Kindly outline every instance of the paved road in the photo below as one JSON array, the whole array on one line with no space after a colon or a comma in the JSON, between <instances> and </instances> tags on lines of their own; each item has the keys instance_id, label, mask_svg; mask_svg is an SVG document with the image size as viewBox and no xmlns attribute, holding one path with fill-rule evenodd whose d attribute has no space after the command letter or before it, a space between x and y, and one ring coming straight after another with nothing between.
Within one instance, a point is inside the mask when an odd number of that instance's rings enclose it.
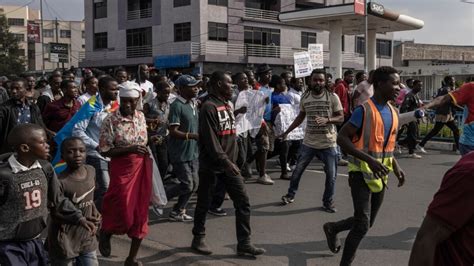
<instances>
[{"instance_id":1,"label":"paved road","mask_svg":"<svg viewBox=\"0 0 474 266\"><path fill-rule=\"evenodd\" d=\"M189 248L192 237L191 233L192 223L184 223L169 222L166 218L158 219L151 214L150 232L140 253L140 259L146 265L273 265L338 265L341 254L335 255L328 251L322 227L325 222L338 220L350 216L353 210L347 179L347 168L340 167L337 183L336 202L338 210L337 214L329 214L320 210L324 181L321 164L315 161L304 174L294 203L286 206L279 205L280 198L287 190L289 181L277 180L274 186L264 186L253 182L247 185L252 207L252 238L254 243L267 249L267 254L256 259L241 258L234 255L236 242L233 210L231 201L226 201L223 206L230 214L226 217L209 217L207 225L207 242L213 248L214 254L210 256L202 256L192 253ZM403 188L397 188L396 178L391 178L384 202L375 224L360 246L354 265L407 265L409 255L414 238L424 216L428 204L439 187L443 175L460 157L452 153L433 151L420 160L406 158L402 155L398 160L407 173L407 183ZM100 265L122 265L128 253L129 241L126 237L114 237L112 244L112 258L100 258ZM271 175L275 180L279 175L273 162L271 162ZM345 238L346 232L340 237Z\"/></svg>"}]
</instances>

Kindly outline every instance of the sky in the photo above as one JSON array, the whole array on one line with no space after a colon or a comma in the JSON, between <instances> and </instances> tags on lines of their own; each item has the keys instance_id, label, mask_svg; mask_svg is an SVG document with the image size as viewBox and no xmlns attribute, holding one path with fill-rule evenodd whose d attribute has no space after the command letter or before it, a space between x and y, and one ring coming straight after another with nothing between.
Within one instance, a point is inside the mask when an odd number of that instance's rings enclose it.
<instances>
[{"instance_id":1,"label":"sky","mask_svg":"<svg viewBox=\"0 0 474 266\"><path fill-rule=\"evenodd\" d=\"M408 31L395 34L395 40L414 40L418 43L449 44L454 45L474 45L474 0L466 0L473 4L464 3L460 0L375 0L379 3L383 5L388 9L423 20L426 23L423 29L415 31ZM84 17L84 9L83 0L42 0L47 4L43 4L44 14L45 18L50 19L56 17L71 20L82 20ZM21 5L28 3L32 0L0 0L0 5L10 4ZM31 6L39 8L39 0L33 0Z\"/></svg>"}]
</instances>

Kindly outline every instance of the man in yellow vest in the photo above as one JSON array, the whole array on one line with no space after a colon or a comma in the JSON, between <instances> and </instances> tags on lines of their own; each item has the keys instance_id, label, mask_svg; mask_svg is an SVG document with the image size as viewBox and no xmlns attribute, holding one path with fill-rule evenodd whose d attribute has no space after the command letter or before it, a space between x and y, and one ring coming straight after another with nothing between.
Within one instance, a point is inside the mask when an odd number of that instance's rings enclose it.
<instances>
[{"instance_id":1,"label":"man in yellow vest","mask_svg":"<svg viewBox=\"0 0 474 266\"><path fill-rule=\"evenodd\" d=\"M339 133L337 141L341 148L350 155L349 172L349 183L353 200L354 216L338 222L325 224L324 229L330 250L335 253L339 252L341 248L337 234L340 232L350 230L345 242L341 265L350 265L355 257L356 251L361 241L373 224L378 211L381 206L388 181L388 174L393 171L399 182L398 187L402 186L405 181L405 175L393 155L399 122L398 111L388 102L396 99L400 91L400 78L396 69L389 67L379 67L373 74L374 95L365 103L355 109L349 122L345 124Z\"/></svg>"}]
</instances>

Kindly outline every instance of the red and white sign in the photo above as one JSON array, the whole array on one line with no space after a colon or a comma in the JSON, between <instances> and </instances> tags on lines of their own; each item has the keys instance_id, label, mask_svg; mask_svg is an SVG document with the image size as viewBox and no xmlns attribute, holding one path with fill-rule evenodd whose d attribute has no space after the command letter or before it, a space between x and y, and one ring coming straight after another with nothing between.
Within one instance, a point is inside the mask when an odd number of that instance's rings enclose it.
<instances>
[{"instance_id":1,"label":"red and white sign","mask_svg":"<svg viewBox=\"0 0 474 266\"><path fill-rule=\"evenodd\" d=\"M354 3L354 10L355 14L361 15L365 15L365 0L355 0Z\"/></svg>"},{"instance_id":2,"label":"red and white sign","mask_svg":"<svg viewBox=\"0 0 474 266\"><path fill-rule=\"evenodd\" d=\"M39 43L40 41L40 27L38 24L29 22L27 25L27 31L28 41L31 42Z\"/></svg>"}]
</instances>

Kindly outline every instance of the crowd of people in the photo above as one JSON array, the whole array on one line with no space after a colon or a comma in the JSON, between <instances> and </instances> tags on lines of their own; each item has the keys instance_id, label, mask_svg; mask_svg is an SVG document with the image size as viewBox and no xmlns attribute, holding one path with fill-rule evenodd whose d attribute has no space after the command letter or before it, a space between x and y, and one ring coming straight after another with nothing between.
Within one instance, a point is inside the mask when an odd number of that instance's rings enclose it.
<instances>
[{"instance_id":1,"label":"crowd of people","mask_svg":"<svg viewBox=\"0 0 474 266\"><path fill-rule=\"evenodd\" d=\"M205 240L206 215L227 216L226 211L221 207L227 196L233 201L236 212L237 254L257 256L265 253L264 249L254 246L251 241L250 204L244 184L253 178L255 164L256 182L263 185L273 185L274 181L266 171L273 156L281 171L280 178L289 181L287 193L281 197L282 205L293 203L304 171L316 156L323 164L326 177L322 205L327 213L336 213L335 186L338 166L348 166L350 187L354 205L354 215L344 220L323 225L329 248L334 254L342 249L337 234L349 230L340 265L350 265L354 259L358 245L374 222L383 200L389 173L393 171L401 187L405 181L405 174L394 156L401 147L406 147L410 158L422 158L415 152L426 153L424 145L446 125L453 131L456 147L464 157L446 176L433 202L415 243L410 264L419 265L424 260L451 261L472 264L474 253L464 232L473 233L472 212L465 212L462 220L455 220L448 207L459 203L448 192L472 202L472 184L468 177L473 169L474 131L474 83L468 83L456 90L454 77L447 76L435 100L424 105L418 95L423 86L421 80L409 80L402 84L396 68L382 67L368 73L348 71L333 83L333 76L317 69L306 79L293 77L291 70L275 75L272 68L265 64L255 69L237 73L217 71L209 75L193 75L171 71L165 76L145 65L139 65L135 74L120 67L111 72L84 70L81 79L75 78L75 71L54 71L46 78L37 79L34 75L7 78L0 77L0 206L3 215L0 219L0 265L72 265L98 265L96 249L105 257L111 256L111 237L115 234L126 234L133 240L124 265L141 265L137 258L141 242L148 233L148 212L150 204L155 215L163 215L163 207L151 203L154 167L158 169L168 200L175 200L168 217L171 221L194 222L192 249L207 256L213 252ZM435 128L418 143L418 120L414 119L404 126L398 113L415 112L418 119L423 109L436 109ZM455 110L464 110L462 135L454 120ZM54 169L49 162L59 154L64 167ZM189 212L189 202L195 192L197 196L196 210ZM430 242L446 244L446 250L440 251ZM39 237L47 226L47 240ZM254 126L242 126L244 120ZM407 137L399 139L404 129ZM456 172L456 182L449 179Z\"/></svg>"}]
</instances>

